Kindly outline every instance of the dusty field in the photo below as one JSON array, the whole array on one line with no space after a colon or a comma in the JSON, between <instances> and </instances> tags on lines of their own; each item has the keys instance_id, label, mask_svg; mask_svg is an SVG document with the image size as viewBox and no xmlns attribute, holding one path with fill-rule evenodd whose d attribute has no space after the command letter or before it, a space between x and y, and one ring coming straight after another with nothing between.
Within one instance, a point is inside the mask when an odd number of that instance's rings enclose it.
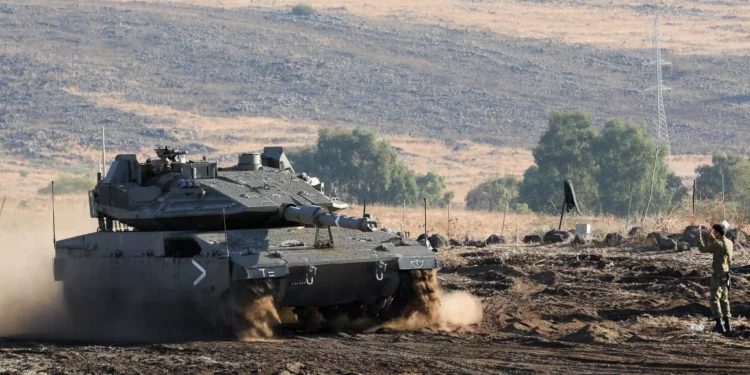
<instances>
[{"instance_id":1,"label":"dusty field","mask_svg":"<svg viewBox=\"0 0 750 375\"><path fill-rule=\"evenodd\" d=\"M391 0L367 2L350 0L311 0L305 2L324 12L350 12L366 18L382 18L415 23L428 23L454 27L480 27L511 36L548 39L568 43L588 43L607 48L641 48L650 45L644 40L651 28L654 14L658 13L663 17L662 32L667 35L678 36L664 43L665 47L684 53L724 53L741 54L750 50L747 22L750 5L742 0L719 1L669 0L647 3L637 0L591 1L569 0L550 0L534 1L512 0L471 1L451 0L419 0L401 1ZM293 0L145 0L151 2L179 3L228 8L254 6L289 9L301 1Z\"/></svg>"},{"instance_id":2,"label":"dusty field","mask_svg":"<svg viewBox=\"0 0 750 375\"><path fill-rule=\"evenodd\" d=\"M745 250L736 250L735 279L732 295L736 334L729 337L689 330L691 324L709 325L707 305L709 258L693 250L686 252L660 252L636 238L618 249L591 245L581 248L512 244L492 247L443 249L439 253L443 262L438 276L445 291L467 291L481 299L484 307L483 322L446 332L432 329L365 333L351 331L308 333L280 330L272 341L239 342L217 338L194 341L106 342L91 340L70 340L49 334L50 322L64 322L58 287L51 280L51 230L49 210L40 203L31 209L19 209L12 203L0 217L0 238L6 258L0 267L0 302L5 307L0 313L0 372L11 374L72 374L81 373L134 374L228 374L247 373L270 374L310 374L509 373L575 373L579 374L616 373L713 373L742 374L750 372L750 363L746 357L750 327L746 318L750 313L749 256ZM57 205L59 238L94 229L94 223L86 217L85 201L60 200ZM444 308L460 311L466 307L448 300ZM415 221L419 210L409 212L410 221ZM399 224L384 222L393 228Z\"/></svg>"}]
</instances>

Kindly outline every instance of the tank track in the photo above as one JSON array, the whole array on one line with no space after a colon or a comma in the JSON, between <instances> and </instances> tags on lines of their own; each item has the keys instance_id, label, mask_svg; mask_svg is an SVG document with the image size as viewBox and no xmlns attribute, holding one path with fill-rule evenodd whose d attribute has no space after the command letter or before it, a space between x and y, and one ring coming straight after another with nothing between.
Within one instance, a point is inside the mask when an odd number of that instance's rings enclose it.
<instances>
[{"instance_id":1,"label":"tank track","mask_svg":"<svg viewBox=\"0 0 750 375\"><path fill-rule=\"evenodd\" d=\"M275 328L282 325L298 330L306 331L327 330L356 330L365 331L380 327L392 320L419 320L419 324L409 324L415 326L425 326L437 320L439 297L436 270L416 270L399 272L399 287L394 295L382 298L371 305L356 303L320 307L292 308L278 305L280 279L250 280L236 283L221 297L220 318L223 326L231 329L234 335L241 340L263 339L272 338Z\"/></svg>"}]
</instances>

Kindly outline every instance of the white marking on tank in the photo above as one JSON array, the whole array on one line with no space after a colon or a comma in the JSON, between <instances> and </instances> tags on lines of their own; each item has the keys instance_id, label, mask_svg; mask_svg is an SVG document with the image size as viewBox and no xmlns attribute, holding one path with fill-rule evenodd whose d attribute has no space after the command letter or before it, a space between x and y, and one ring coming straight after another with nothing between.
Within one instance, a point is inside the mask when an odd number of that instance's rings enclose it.
<instances>
[{"instance_id":1,"label":"white marking on tank","mask_svg":"<svg viewBox=\"0 0 750 375\"><path fill-rule=\"evenodd\" d=\"M198 284L205 278L206 274L207 274L205 269L198 263L193 259L192 258L192 263L201 273L201 275L193 282L194 288Z\"/></svg>"},{"instance_id":2,"label":"white marking on tank","mask_svg":"<svg viewBox=\"0 0 750 375\"><path fill-rule=\"evenodd\" d=\"M266 274L265 269L260 269L258 270L262 272L262 276L265 277L266 277Z\"/></svg>"},{"instance_id":3,"label":"white marking on tank","mask_svg":"<svg viewBox=\"0 0 750 375\"><path fill-rule=\"evenodd\" d=\"M274 271L270 270L268 272L268 277L274 277L275 275Z\"/></svg>"},{"instance_id":4,"label":"white marking on tank","mask_svg":"<svg viewBox=\"0 0 750 375\"><path fill-rule=\"evenodd\" d=\"M412 262L411 260L411 265L416 268L422 268L424 265L424 261L422 260L413 260Z\"/></svg>"},{"instance_id":5,"label":"white marking on tank","mask_svg":"<svg viewBox=\"0 0 750 375\"><path fill-rule=\"evenodd\" d=\"M341 216L337 216L335 220L335 225L338 227L340 227L339 222Z\"/></svg>"}]
</instances>

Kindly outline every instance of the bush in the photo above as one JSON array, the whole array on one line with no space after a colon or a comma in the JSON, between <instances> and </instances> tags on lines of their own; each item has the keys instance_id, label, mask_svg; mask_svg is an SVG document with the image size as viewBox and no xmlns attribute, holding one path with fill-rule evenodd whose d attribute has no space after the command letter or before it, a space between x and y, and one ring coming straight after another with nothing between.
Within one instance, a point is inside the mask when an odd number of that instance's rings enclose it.
<instances>
[{"instance_id":1,"label":"bush","mask_svg":"<svg viewBox=\"0 0 750 375\"><path fill-rule=\"evenodd\" d=\"M59 176L54 180L55 184L55 194L72 194L85 192L92 189L95 185L95 180L85 176L80 176L62 175L64 176ZM39 194L51 194L51 183L46 186L38 190Z\"/></svg>"},{"instance_id":2,"label":"bush","mask_svg":"<svg viewBox=\"0 0 750 375\"><path fill-rule=\"evenodd\" d=\"M291 13L296 16L310 16L315 14L316 12L314 8L311 5L303 3L300 3L293 7Z\"/></svg>"},{"instance_id":3,"label":"bush","mask_svg":"<svg viewBox=\"0 0 750 375\"><path fill-rule=\"evenodd\" d=\"M24 178L28 176L29 172L26 170L20 170L19 173L20 176Z\"/></svg>"}]
</instances>

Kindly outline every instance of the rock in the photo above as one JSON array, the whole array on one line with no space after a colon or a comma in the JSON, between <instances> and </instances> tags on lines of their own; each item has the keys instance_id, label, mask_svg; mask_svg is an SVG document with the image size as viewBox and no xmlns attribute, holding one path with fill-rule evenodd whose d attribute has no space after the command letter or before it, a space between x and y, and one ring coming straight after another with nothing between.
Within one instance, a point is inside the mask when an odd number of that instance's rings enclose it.
<instances>
[{"instance_id":1,"label":"rock","mask_svg":"<svg viewBox=\"0 0 750 375\"><path fill-rule=\"evenodd\" d=\"M481 248L486 246L486 244L484 241L478 240L468 240L468 239L464 241L464 246L471 247L476 247Z\"/></svg>"},{"instance_id":2,"label":"rock","mask_svg":"<svg viewBox=\"0 0 750 375\"><path fill-rule=\"evenodd\" d=\"M680 251L685 251L690 250L691 247L689 243L682 241L681 241L677 243L677 249Z\"/></svg>"},{"instance_id":3,"label":"rock","mask_svg":"<svg viewBox=\"0 0 750 375\"><path fill-rule=\"evenodd\" d=\"M543 242L543 240L541 236L537 234L532 234L524 236L523 242L526 243L539 243Z\"/></svg>"},{"instance_id":4,"label":"rock","mask_svg":"<svg viewBox=\"0 0 750 375\"><path fill-rule=\"evenodd\" d=\"M623 236L618 233L614 232L613 233L609 233L605 238L605 243L610 247L617 247L621 245L623 240Z\"/></svg>"},{"instance_id":5,"label":"rock","mask_svg":"<svg viewBox=\"0 0 750 375\"><path fill-rule=\"evenodd\" d=\"M455 247L456 246L462 246L460 242L455 239L450 239L449 242L450 245Z\"/></svg>"},{"instance_id":6,"label":"rock","mask_svg":"<svg viewBox=\"0 0 750 375\"><path fill-rule=\"evenodd\" d=\"M294 374L302 374L305 368L305 364L298 362L294 362L296 363L290 363L286 364L286 370Z\"/></svg>"},{"instance_id":7,"label":"rock","mask_svg":"<svg viewBox=\"0 0 750 375\"><path fill-rule=\"evenodd\" d=\"M491 245L498 244L502 244L506 243L506 241L504 237L493 234L486 239L486 244Z\"/></svg>"},{"instance_id":8,"label":"rock","mask_svg":"<svg viewBox=\"0 0 750 375\"><path fill-rule=\"evenodd\" d=\"M443 236L439 234L434 234L429 237L429 241L432 247L436 249L448 247L449 245L449 241Z\"/></svg>"},{"instance_id":9,"label":"rock","mask_svg":"<svg viewBox=\"0 0 750 375\"><path fill-rule=\"evenodd\" d=\"M684 231L682 236L681 241L687 243L691 246L697 246L699 241L698 237L699 227L692 225L686 227Z\"/></svg>"},{"instance_id":10,"label":"rock","mask_svg":"<svg viewBox=\"0 0 750 375\"><path fill-rule=\"evenodd\" d=\"M677 249L677 242L673 239L666 237L658 237L656 241L658 246L660 250L672 250Z\"/></svg>"},{"instance_id":11,"label":"rock","mask_svg":"<svg viewBox=\"0 0 750 375\"><path fill-rule=\"evenodd\" d=\"M576 234L571 242L572 246L581 246L587 243L586 242L586 241L582 235L578 234Z\"/></svg>"},{"instance_id":12,"label":"rock","mask_svg":"<svg viewBox=\"0 0 750 375\"><path fill-rule=\"evenodd\" d=\"M551 285L555 284L556 280L556 273L551 271L546 271L542 272L536 273L530 275L529 278L534 281L541 284L547 285Z\"/></svg>"},{"instance_id":13,"label":"rock","mask_svg":"<svg viewBox=\"0 0 750 375\"><path fill-rule=\"evenodd\" d=\"M725 237L735 243L738 237L738 232L737 228L734 228L726 230Z\"/></svg>"},{"instance_id":14,"label":"rock","mask_svg":"<svg viewBox=\"0 0 750 375\"><path fill-rule=\"evenodd\" d=\"M631 228L628 233L629 236L633 236L644 233L644 231L642 227L637 226L632 228Z\"/></svg>"},{"instance_id":15,"label":"rock","mask_svg":"<svg viewBox=\"0 0 750 375\"><path fill-rule=\"evenodd\" d=\"M667 235L665 233L661 232L652 232L648 234L646 238L650 240L656 241L659 238L665 237L666 239Z\"/></svg>"},{"instance_id":16,"label":"rock","mask_svg":"<svg viewBox=\"0 0 750 375\"><path fill-rule=\"evenodd\" d=\"M566 240L571 237L570 233L566 231L551 230L544 235L543 241L545 244L554 243L560 243Z\"/></svg>"}]
</instances>

